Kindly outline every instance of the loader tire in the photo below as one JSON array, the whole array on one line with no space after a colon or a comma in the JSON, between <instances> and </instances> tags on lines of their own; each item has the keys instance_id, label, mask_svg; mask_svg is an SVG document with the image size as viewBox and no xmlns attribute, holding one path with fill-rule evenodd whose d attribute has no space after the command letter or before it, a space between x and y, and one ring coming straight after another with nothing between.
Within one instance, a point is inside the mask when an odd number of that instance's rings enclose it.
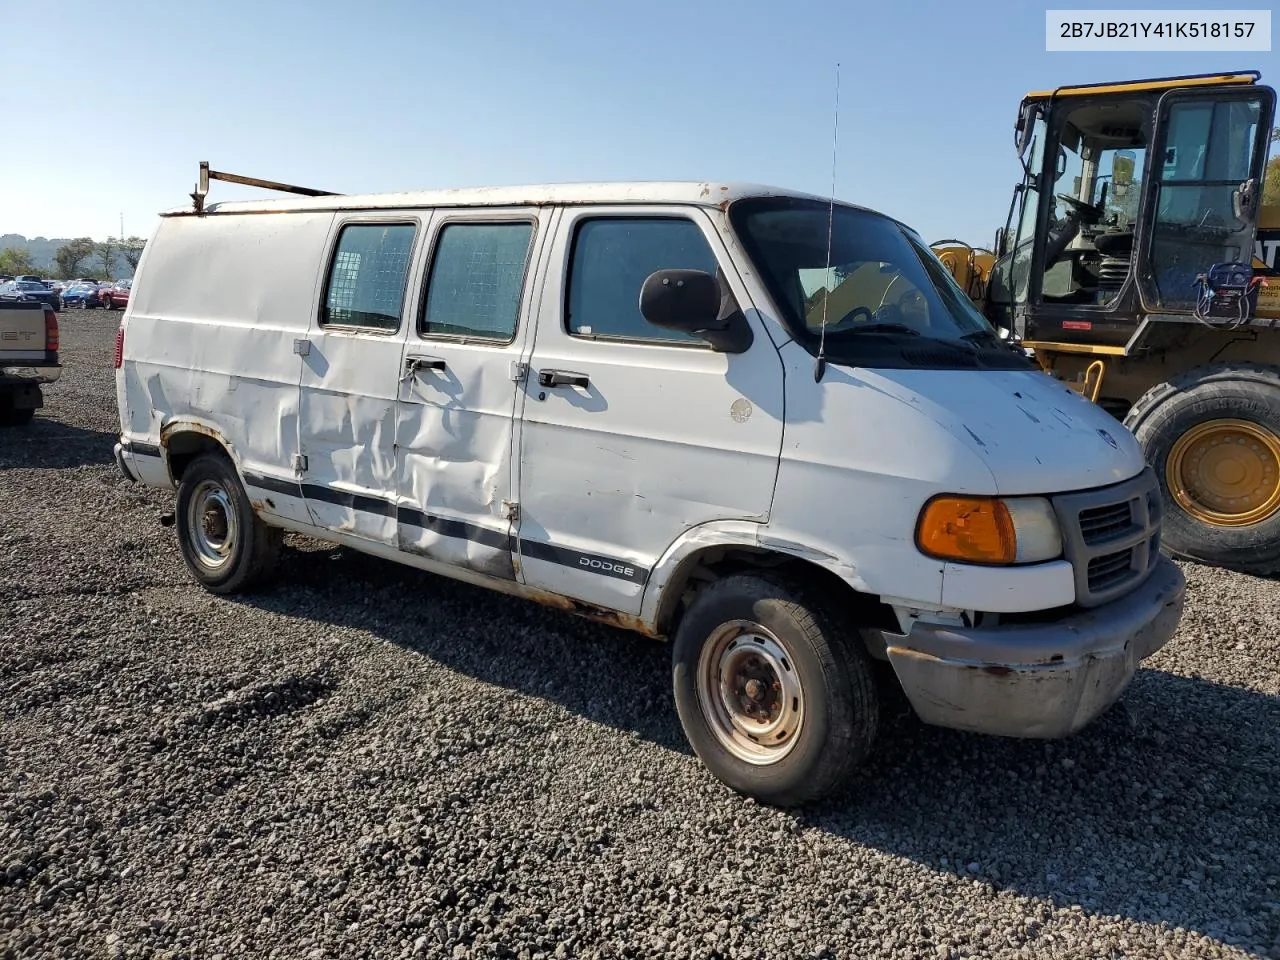
<instances>
[{"instance_id":1,"label":"loader tire","mask_svg":"<svg viewBox=\"0 0 1280 960\"><path fill-rule=\"evenodd\" d=\"M1160 484L1164 511L1162 545L1167 554L1263 577L1280 573L1280 367L1245 363L1223 363L1196 368L1152 388L1132 407L1124 423L1135 435Z\"/></svg>"}]
</instances>

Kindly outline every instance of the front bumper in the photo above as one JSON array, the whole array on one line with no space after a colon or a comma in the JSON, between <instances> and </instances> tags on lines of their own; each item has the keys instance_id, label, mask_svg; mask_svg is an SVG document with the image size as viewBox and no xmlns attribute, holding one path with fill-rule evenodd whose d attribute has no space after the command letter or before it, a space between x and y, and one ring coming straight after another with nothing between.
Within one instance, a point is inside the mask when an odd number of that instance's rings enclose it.
<instances>
[{"instance_id":1,"label":"front bumper","mask_svg":"<svg viewBox=\"0 0 1280 960\"><path fill-rule=\"evenodd\" d=\"M890 663L918 715L927 723L967 731L1015 737L1053 738L1074 734L1114 703L1129 684L1138 663L1161 648L1175 634L1182 615L1186 579L1172 562L1161 556L1141 586L1115 601L1051 623L1010 625L988 628L964 628L916 622L908 635L882 634Z\"/></svg>"}]
</instances>

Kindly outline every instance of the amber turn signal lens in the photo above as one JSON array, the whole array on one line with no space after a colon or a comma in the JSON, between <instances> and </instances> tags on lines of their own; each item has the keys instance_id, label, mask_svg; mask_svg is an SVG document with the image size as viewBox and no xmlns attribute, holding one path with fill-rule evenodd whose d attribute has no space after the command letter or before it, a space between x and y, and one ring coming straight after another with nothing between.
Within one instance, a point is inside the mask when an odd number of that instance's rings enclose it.
<instances>
[{"instance_id":1,"label":"amber turn signal lens","mask_svg":"<svg viewBox=\"0 0 1280 960\"><path fill-rule=\"evenodd\" d=\"M1000 500L993 498L940 497L930 502L921 514L916 537L918 548L930 557L974 563L1012 564L1018 555L1014 525L1008 509Z\"/></svg>"}]
</instances>

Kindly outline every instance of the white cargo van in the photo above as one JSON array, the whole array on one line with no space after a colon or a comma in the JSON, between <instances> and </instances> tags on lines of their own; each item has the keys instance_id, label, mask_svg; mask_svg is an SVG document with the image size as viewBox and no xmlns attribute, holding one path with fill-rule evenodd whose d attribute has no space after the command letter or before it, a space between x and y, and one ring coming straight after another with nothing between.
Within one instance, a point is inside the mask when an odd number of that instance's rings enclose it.
<instances>
[{"instance_id":1,"label":"white cargo van","mask_svg":"<svg viewBox=\"0 0 1280 960\"><path fill-rule=\"evenodd\" d=\"M228 594L265 581L288 529L673 641L673 680L680 721L699 758L732 788L774 804L796 804L830 791L867 753L877 732L880 683L895 679L926 723L1009 736L1058 737L1078 730L1120 697L1140 661L1171 639L1181 616L1185 580L1159 550L1158 485L1129 432L999 339L914 231L873 211L768 187L714 183L606 183L203 204L165 214L141 261L117 345L120 469L133 481L177 490L176 530L190 572L211 591Z\"/></svg>"}]
</instances>

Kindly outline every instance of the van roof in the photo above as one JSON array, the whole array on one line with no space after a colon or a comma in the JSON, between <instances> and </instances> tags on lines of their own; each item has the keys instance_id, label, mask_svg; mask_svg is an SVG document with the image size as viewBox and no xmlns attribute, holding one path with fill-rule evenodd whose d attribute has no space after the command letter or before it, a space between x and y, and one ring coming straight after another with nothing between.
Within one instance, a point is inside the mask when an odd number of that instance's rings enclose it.
<instances>
[{"instance_id":1,"label":"van roof","mask_svg":"<svg viewBox=\"0 0 1280 960\"><path fill-rule=\"evenodd\" d=\"M620 181L484 187L355 195L333 195L210 203L205 206L205 213L237 213L382 209L422 207L515 206L673 203L717 207L745 197L773 196L828 201L828 198L762 184L710 181ZM166 211L161 216L195 215L190 206Z\"/></svg>"}]
</instances>

